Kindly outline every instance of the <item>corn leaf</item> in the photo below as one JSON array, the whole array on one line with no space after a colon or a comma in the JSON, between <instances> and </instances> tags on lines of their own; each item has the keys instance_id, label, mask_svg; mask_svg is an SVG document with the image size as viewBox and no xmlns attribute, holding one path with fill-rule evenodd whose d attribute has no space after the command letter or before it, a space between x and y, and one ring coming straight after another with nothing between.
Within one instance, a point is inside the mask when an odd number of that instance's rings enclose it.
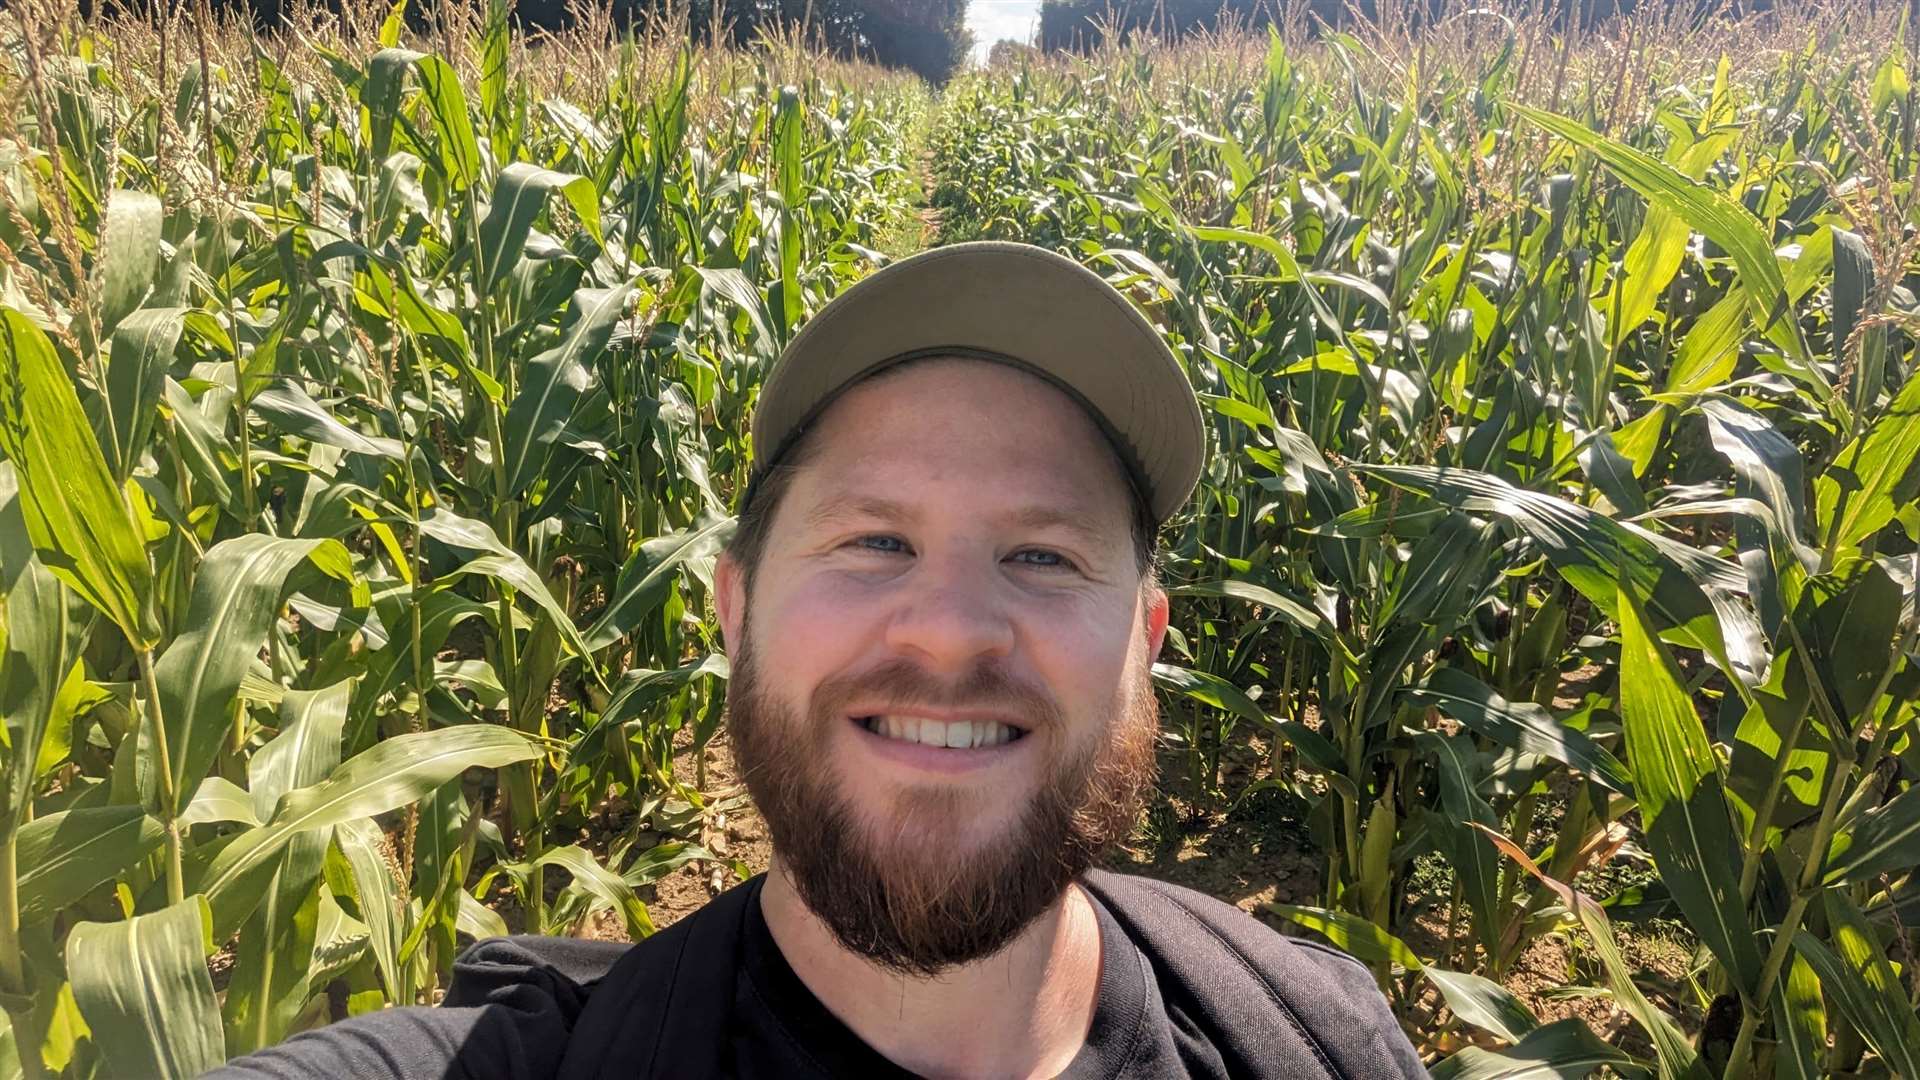
<instances>
[{"instance_id":1,"label":"corn leaf","mask_svg":"<svg viewBox=\"0 0 1920 1080\"><path fill-rule=\"evenodd\" d=\"M1418 704L1429 705L1501 745L1527 753L1540 754L1582 772L1610 790L1633 797L1632 779L1627 769L1614 755L1591 740L1584 732L1560 723L1546 709L1532 702L1510 702L1478 679L1456 666L1436 668L1423 685L1405 691L1406 698Z\"/></svg>"},{"instance_id":2,"label":"corn leaf","mask_svg":"<svg viewBox=\"0 0 1920 1080\"><path fill-rule=\"evenodd\" d=\"M1920 379L1909 378L1886 411L1876 418L1866 432L1840 450L1831 467L1815 481L1815 514L1823 545L1829 553L1855 547L1893 520L1897 507L1912 502L1920 491Z\"/></svg>"},{"instance_id":3,"label":"corn leaf","mask_svg":"<svg viewBox=\"0 0 1920 1080\"><path fill-rule=\"evenodd\" d=\"M737 522L729 518L697 524L691 528L641 542L622 567L613 596L600 617L583 635L587 649L600 649L615 642L639 625L665 598L682 565L719 551L731 538Z\"/></svg>"},{"instance_id":4,"label":"corn leaf","mask_svg":"<svg viewBox=\"0 0 1920 1080\"><path fill-rule=\"evenodd\" d=\"M28 924L53 917L103 883L126 872L161 845L165 834L162 823L135 806L87 807L50 814L22 825L16 837L16 856L20 869L18 888L21 921Z\"/></svg>"},{"instance_id":5,"label":"corn leaf","mask_svg":"<svg viewBox=\"0 0 1920 1080\"><path fill-rule=\"evenodd\" d=\"M1660 616L1662 638L1701 649L1732 673L1755 682L1768 663L1757 620L1740 596L1748 587L1742 571L1708 554L1565 500L1518 488L1497 477L1469 471L1418 466L1355 465L1355 469L1461 509L1500 517L1524 533L1552 562L1563 577L1610 616L1617 617L1618 582L1624 577L1649 611Z\"/></svg>"},{"instance_id":6,"label":"corn leaf","mask_svg":"<svg viewBox=\"0 0 1920 1080\"><path fill-rule=\"evenodd\" d=\"M119 322L110 340L110 361L107 371L106 408L101 412L107 430L98 433L112 475L122 485L131 476L141 449L149 445L168 371L174 359L184 324L184 308L154 308L136 311Z\"/></svg>"},{"instance_id":7,"label":"corn leaf","mask_svg":"<svg viewBox=\"0 0 1920 1080\"><path fill-rule=\"evenodd\" d=\"M1741 273L1739 287L1747 298L1753 318L1767 336L1798 361L1823 391L1831 389L1812 363L1791 313L1787 288L1772 247L1760 222L1737 201L1640 150L1592 131L1576 121L1541 109L1515 104L1508 106L1520 115L1596 155L1623 182L1660 207L1675 214L1729 253Z\"/></svg>"},{"instance_id":8,"label":"corn leaf","mask_svg":"<svg viewBox=\"0 0 1920 1080\"><path fill-rule=\"evenodd\" d=\"M634 291L628 285L610 289L585 289L575 292L568 313L568 322L559 343L527 360L521 390L510 406L505 418L506 445L504 453L508 497L521 498L544 473L555 443L561 438L591 380L589 365L603 352Z\"/></svg>"},{"instance_id":9,"label":"corn leaf","mask_svg":"<svg viewBox=\"0 0 1920 1080\"><path fill-rule=\"evenodd\" d=\"M139 307L153 285L162 236L163 210L161 200L150 193L120 189L109 192L99 249L106 257L95 267L100 291L100 332L112 335L125 317Z\"/></svg>"},{"instance_id":10,"label":"corn leaf","mask_svg":"<svg viewBox=\"0 0 1920 1080\"><path fill-rule=\"evenodd\" d=\"M94 1042L113 1075L171 1080L189 1080L224 1062L223 1044L211 981L206 963L209 916L205 899L194 895L169 908L114 923L83 922L73 927L64 950L74 998L91 1031Z\"/></svg>"},{"instance_id":11,"label":"corn leaf","mask_svg":"<svg viewBox=\"0 0 1920 1080\"><path fill-rule=\"evenodd\" d=\"M1479 975L1428 966L1421 970L1425 978L1440 990L1449 1008L1464 1022L1489 1032L1509 1042L1520 1043L1541 1024L1533 1013L1510 991L1499 983Z\"/></svg>"},{"instance_id":12,"label":"corn leaf","mask_svg":"<svg viewBox=\"0 0 1920 1080\"><path fill-rule=\"evenodd\" d=\"M157 644L160 632L149 609L150 574L140 534L133 525L120 488L115 483L65 369L44 332L27 317L9 308L0 313L0 449L13 464L26 530L43 564L118 626L135 649Z\"/></svg>"},{"instance_id":13,"label":"corn leaf","mask_svg":"<svg viewBox=\"0 0 1920 1080\"><path fill-rule=\"evenodd\" d=\"M189 877L193 888L206 894L214 912L215 938L224 941L259 903L263 867L270 874L274 858L296 834L387 812L415 802L471 767L496 768L538 756L540 746L512 729L495 726L466 726L402 735L383 741L341 764L325 781L284 795L271 819L261 827L241 834Z\"/></svg>"},{"instance_id":14,"label":"corn leaf","mask_svg":"<svg viewBox=\"0 0 1920 1080\"><path fill-rule=\"evenodd\" d=\"M1578 919L1591 938L1616 1001L1650 1035L1663 1077L1687 1080L1712 1080L1712 1075L1690 1043L1666 1015L1656 1008L1633 981L1632 970L1620 948L1602 907L1587 895L1545 874L1526 853L1505 836L1483 826L1476 826L1493 844L1556 895Z\"/></svg>"},{"instance_id":15,"label":"corn leaf","mask_svg":"<svg viewBox=\"0 0 1920 1080\"><path fill-rule=\"evenodd\" d=\"M1736 985L1751 997L1758 990L1762 961L1740 892L1739 841L1725 796L1717 758L1671 657L1648 627L1639 598L1623 586L1617 606L1621 636L1619 704L1625 732L1625 743L1651 850L1663 880L1691 926L1726 967Z\"/></svg>"},{"instance_id":16,"label":"corn leaf","mask_svg":"<svg viewBox=\"0 0 1920 1080\"><path fill-rule=\"evenodd\" d=\"M1920 1076L1920 1020L1875 933L1843 890L1827 890L1825 897L1832 947L1803 929L1795 934L1794 947L1814 969L1827 996L1897 1076Z\"/></svg>"},{"instance_id":17,"label":"corn leaf","mask_svg":"<svg viewBox=\"0 0 1920 1080\"><path fill-rule=\"evenodd\" d=\"M1826 1012L1819 978L1804 956L1796 952L1792 957L1784 979L1776 986L1772 1007L1776 1040L1775 1059L1775 1080L1819 1080L1824 1075L1822 1066L1828 1043Z\"/></svg>"},{"instance_id":18,"label":"corn leaf","mask_svg":"<svg viewBox=\"0 0 1920 1080\"><path fill-rule=\"evenodd\" d=\"M1433 1080L1586 1080L1603 1067L1637 1066L1634 1057L1600 1040L1579 1019L1568 1018L1535 1029L1511 1047L1497 1052L1470 1045L1435 1065L1430 1071Z\"/></svg>"},{"instance_id":19,"label":"corn leaf","mask_svg":"<svg viewBox=\"0 0 1920 1080\"><path fill-rule=\"evenodd\" d=\"M1347 912L1277 903L1267 903L1262 910L1319 933L1345 952L1370 965L1398 964L1410 971L1423 971L1425 965L1405 943L1371 921Z\"/></svg>"},{"instance_id":20,"label":"corn leaf","mask_svg":"<svg viewBox=\"0 0 1920 1080\"><path fill-rule=\"evenodd\" d=\"M227 540L209 549L202 561L189 604L186 628L159 660L155 672L171 757L173 806L164 808L169 815L182 811L230 733L241 679L263 644L293 572L305 562L324 575L346 582L362 595L359 606L370 603L345 547L337 540L279 538L256 533Z\"/></svg>"},{"instance_id":21,"label":"corn leaf","mask_svg":"<svg viewBox=\"0 0 1920 1080\"><path fill-rule=\"evenodd\" d=\"M520 161L503 169L493 187L491 204L480 225L475 285L484 297L509 276L524 255L532 223L547 204L550 195L559 193L597 243L603 242L598 195L590 178L551 170Z\"/></svg>"}]
</instances>

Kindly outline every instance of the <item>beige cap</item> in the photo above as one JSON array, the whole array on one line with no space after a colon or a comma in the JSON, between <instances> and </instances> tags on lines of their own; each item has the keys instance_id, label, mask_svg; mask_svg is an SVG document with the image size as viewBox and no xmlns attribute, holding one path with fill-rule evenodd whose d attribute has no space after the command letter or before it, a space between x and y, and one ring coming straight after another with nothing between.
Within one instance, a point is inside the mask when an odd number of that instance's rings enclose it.
<instances>
[{"instance_id":1,"label":"beige cap","mask_svg":"<svg viewBox=\"0 0 1920 1080\"><path fill-rule=\"evenodd\" d=\"M1152 325L1101 276L1072 260L1036 246L1004 242L971 242L933 249L886 266L848 288L813 317L790 341L760 391L752 432L757 458L754 481L783 456L809 424L849 385L894 363L931 356L964 356L1007 363L1045 378L1082 403L1111 441L1156 524L1180 509L1199 479L1206 433L1196 397L1181 365Z\"/></svg>"}]
</instances>

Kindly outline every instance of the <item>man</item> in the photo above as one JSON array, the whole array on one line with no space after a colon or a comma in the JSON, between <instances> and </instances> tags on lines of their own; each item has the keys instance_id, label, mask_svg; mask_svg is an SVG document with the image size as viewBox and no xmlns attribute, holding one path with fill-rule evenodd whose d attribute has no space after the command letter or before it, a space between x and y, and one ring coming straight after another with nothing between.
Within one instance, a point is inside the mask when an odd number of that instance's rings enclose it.
<instances>
[{"instance_id":1,"label":"man","mask_svg":"<svg viewBox=\"0 0 1920 1080\"><path fill-rule=\"evenodd\" d=\"M879 270L830 304L795 337L761 391L752 434L760 459L731 545L716 567L716 608L734 662L729 717L736 757L773 837L774 867L637 947L521 937L479 943L461 959L445 1007L389 1010L325 1028L229 1066L225 1077L759 1076L1418 1077L1426 1074L1367 970L1334 950L1281 937L1235 908L1176 887L1090 869L1131 828L1153 775L1157 714L1149 670L1166 631L1169 604L1152 571L1153 531L1191 494L1205 458L1204 422L1182 368L1150 325L1097 275L1062 257L1024 245L982 243L941 248Z\"/></svg>"}]
</instances>

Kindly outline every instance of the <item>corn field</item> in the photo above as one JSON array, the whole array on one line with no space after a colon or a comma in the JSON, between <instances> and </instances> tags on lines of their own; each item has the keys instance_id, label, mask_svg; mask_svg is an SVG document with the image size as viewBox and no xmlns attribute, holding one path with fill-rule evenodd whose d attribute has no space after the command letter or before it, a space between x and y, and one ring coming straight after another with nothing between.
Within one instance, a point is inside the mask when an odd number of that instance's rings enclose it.
<instances>
[{"instance_id":1,"label":"corn field","mask_svg":"<svg viewBox=\"0 0 1920 1080\"><path fill-rule=\"evenodd\" d=\"M382 4L298 13L271 37L190 12L101 22L34 0L0 15L0 596L0 1077L182 1077L344 1015L434 1000L466 941L509 931L565 933L609 911L635 940L652 932L646 887L690 862L750 871L700 844L699 822L726 802L697 763L720 731L728 669L707 595L752 456L745 438L759 380L799 323L861 274L930 243L987 236L1039 242L1087 262L1139 303L1188 366L1215 444L1200 490L1161 538L1175 622L1162 663L1164 789L1190 805L1254 806L1299 828L1320 866L1316 903L1265 907L1368 964L1438 1077L1920 1077L1920 371L1920 203L1912 26L1903 8L1845 1L1738 19L1652 10L1577 30L1562 9L1476 7L1420 27L1393 9L1345 31L1310 34L1301 23L1014 61L942 88L814 52L797 32L741 53L611 30L603 13L558 40L517 37L505 9L440 5L425 33ZM1604 1002L1618 1025L1543 1014L1507 986L1518 959L1546 941L1567 951L1565 998ZM1685 977L1656 984L1622 945L1654 919L1685 926Z\"/></svg>"}]
</instances>

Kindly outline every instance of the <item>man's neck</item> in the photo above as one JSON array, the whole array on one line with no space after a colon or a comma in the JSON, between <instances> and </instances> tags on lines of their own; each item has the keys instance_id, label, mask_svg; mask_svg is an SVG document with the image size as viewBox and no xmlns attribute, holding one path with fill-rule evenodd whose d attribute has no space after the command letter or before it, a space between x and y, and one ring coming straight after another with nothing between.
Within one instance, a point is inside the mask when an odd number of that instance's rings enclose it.
<instances>
[{"instance_id":1,"label":"man's neck","mask_svg":"<svg viewBox=\"0 0 1920 1080\"><path fill-rule=\"evenodd\" d=\"M1096 913L1083 890L1074 885L1001 952L930 978L909 977L881 967L845 949L801 899L776 859L759 896L764 918L785 960L816 998L869 1046L901 1067L929 1077L1050 1077L1062 1072L1085 1042L1097 1003L1101 960L1100 933Z\"/></svg>"}]
</instances>

